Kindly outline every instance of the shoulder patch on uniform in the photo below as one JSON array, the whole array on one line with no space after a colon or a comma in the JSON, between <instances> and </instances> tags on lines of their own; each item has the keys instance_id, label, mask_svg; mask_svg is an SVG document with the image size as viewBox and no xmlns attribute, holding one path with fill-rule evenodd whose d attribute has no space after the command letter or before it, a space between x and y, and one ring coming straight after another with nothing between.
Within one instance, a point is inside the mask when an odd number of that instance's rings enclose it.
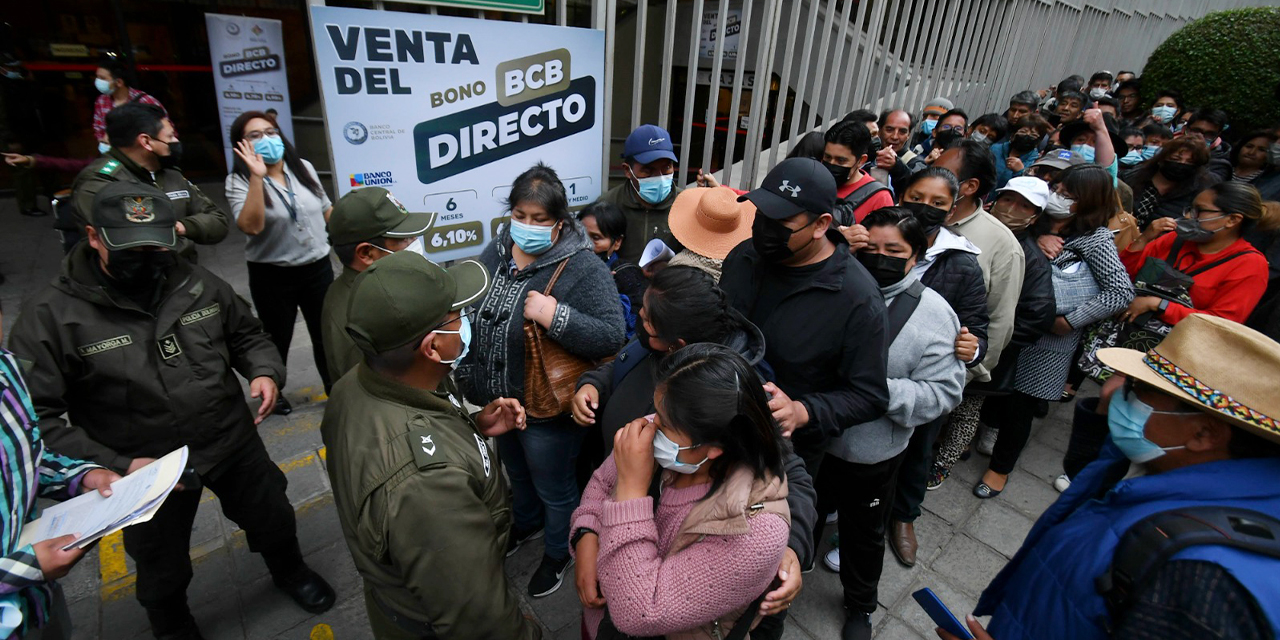
<instances>
[{"instance_id":1,"label":"shoulder patch on uniform","mask_svg":"<svg viewBox=\"0 0 1280 640\"><path fill-rule=\"evenodd\" d=\"M420 415L416 415L407 423L410 428L406 436L409 446L413 453L415 464L420 468L424 468L437 462L436 457L438 450L437 444L433 441L432 431L428 429L428 422Z\"/></svg>"},{"instance_id":2,"label":"shoulder patch on uniform","mask_svg":"<svg viewBox=\"0 0 1280 640\"><path fill-rule=\"evenodd\" d=\"M490 477L491 469L491 464L487 444L483 438L478 434L472 433L473 436L476 442L483 461L483 466L486 478Z\"/></svg>"},{"instance_id":3,"label":"shoulder patch on uniform","mask_svg":"<svg viewBox=\"0 0 1280 640\"><path fill-rule=\"evenodd\" d=\"M98 172L105 175L112 175L122 164L118 161L113 159L106 162Z\"/></svg>"},{"instance_id":4,"label":"shoulder patch on uniform","mask_svg":"<svg viewBox=\"0 0 1280 640\"><path fill-rule=\"evenodd\" d=\"M80 346L76 348L78 354L82 357L91 356L115 349L130 345L133 343L131 336L127 335L123 335L86 345Z\"/></svg>"},{"instance_id":5,"label":"shoulder patch on uniform","mask_svg":"<svg viewBox=\"0 0 1280 640\"><path fill-rule=\"evenodd\" d=\"M216 302L209 306L184 315L180 317L180 323L185 326L204 320L217 315L220 310L220 305Z\"/></svg>"}]
</instances>

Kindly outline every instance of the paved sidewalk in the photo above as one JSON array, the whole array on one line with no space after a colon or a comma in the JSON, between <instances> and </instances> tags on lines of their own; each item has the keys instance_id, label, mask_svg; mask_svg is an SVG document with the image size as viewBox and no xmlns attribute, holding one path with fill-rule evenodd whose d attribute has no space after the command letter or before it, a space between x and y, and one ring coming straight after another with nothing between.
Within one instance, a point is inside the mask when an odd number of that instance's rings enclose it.
<instances>
[{"instance_id":1,"label":"paved sidewalk","mask_svg":"<svg viewBox=\"0 0 1280 640\"><path fill-rule=\"evenodd\" d=\"M211 640L251 638L345 639L370 638L360 584L342 537L324 468L325 454L319 434L324 398L312 357L307 333L300 316L289 360L289 383L285 391L296 408L292 416L272 416L259 427L269 452L289 478L289 496L297 511L299 534L307 561L333 584L340 598L334 609L316 617L301 610L274 588L261 560L249 553L242 532L221 514L217 499L206 490L190 541L196 574L188 594L203 634ZM988 460L978 455L958 465L945 485L927 495L917 529L921 545L917 567L903 569L888 552L880 588L881 610L873 617L877 638L888 640L933 638L932 624L909 593L930 586L958 616L970 611L982 589L1016 550L1035 519L1057 496L1050 483L1061 471L1061 460L1069 431L1071 406L1054 403L1048 420L1039 421L1004 494L982 502L969 493ZM117 534L106 539L63 581L76 624L75 638L150 638L147 620L134 598L134 569ZM17 319L23 298L55 277L62 254L51 219L19 216L12 200L0 199L0 272L8 279L0 288L5 330ZM541 556L541 545L534 543L507 561L508 574L527 611L541 622L548 638L579 639L580 609L570 574L561 591L534 602L522 593ZM843 619L838 575L820 567L804 577L804 593L793 607L785 639L837 639ZM200 247L200 263L227 280L248 299L242 235L234 229L230 238L215 247ZM221 185L208 185L204 190L221 201Z\"/></svg>"}]
</instances>

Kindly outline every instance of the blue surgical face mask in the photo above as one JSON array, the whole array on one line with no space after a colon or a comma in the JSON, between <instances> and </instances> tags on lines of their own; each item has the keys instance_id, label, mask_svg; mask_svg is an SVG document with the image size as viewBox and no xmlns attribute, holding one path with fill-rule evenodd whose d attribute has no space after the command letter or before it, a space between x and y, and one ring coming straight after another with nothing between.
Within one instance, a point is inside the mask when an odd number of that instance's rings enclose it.
<instances>
[{"instance_id":1,"label":"blue surgical face mask","mask_svg":"<svg viewBox=\"0 0 1280 640\"><path fill-rule=\"evenodd\" d=\"M670 439L660 430L656 430L653 443L654 449L654 458L662 468L684 474L694 474L709 458L704 457L702 461L692 464L679 461L677 457L680 451L696 448L701 445L682 447Z\"/></svg>"},{"instance_id":2,"label":"blue surgical face mask","mask_svg":"<svg viewBox=\"0 0 1280 640\"><path fill-rule=\"evenodd\" d=\"M100 78L94 80L94 86L100 93L105 95L112 93L113 89L110 82Z\"/></svg>"},{"instance_id":3,"label":"blue surgical face mask","mask_svg":"<svg viewBox=\"0 0 1280 640\"><path fill-rule=\"evenodd\" d=\"M1108 424L1111 438L1120 449L1132 462L1142 464L1163 456L1167 452L1185 448L1185 446L1169 447L1161 447L1145 437L1145 426L1151 414L1183 414L1184 412L1157 411L1137 398L1135 394L1125 391L1114 393L1111 399L1108 412Z\"/></svg>"},{"instance_id":4,"label":"blue surgical face mask","mask_svg":"<svg viewBox=\"0 0 1280 640\"><path fill-rule=\"evenodd\" d=\"M1161 150L1161 146L1157 145L1147 145L1142 148L1142 156L1144 160L1148 160L1152 158Z\"/></svg>"},{"instance_id":5,"label":"blue surgical face mask","mask_svg":"<svg viewBox=\"0 0 1280 640\"><path fill-rule=\"evenodd\" d=\"M464 315L460 318L461 325L458 331L446 330L435 330L434 333L441 334L455 334L459 335L462 345L462 350L455 359L448 361L441 361L441 363L450 365L452 369L456 369L458 365L469 353L469 347L471 340L471 324L468 316Z\"/></svg>"},{"instance_id":6,"label":"blue surgical face mask","mask_svg":"<svg viewBox=\"0 0 1280 640\"><path fill-rule=\"evenodd\" d=\"M283 159L285 151L283 140L278 136L265 136L254 142L254 150L263 157L264 162L274 165L278 163Z\"/></svg>"},{"instance_id":7,"label":"blue surgical face mask","mask_svg":"<svg viewBox=\"0 0 1280 640\"><path fill-rule=\"evenodd\" d=\"M637 179L638 187L638 193L643 200L651 204L657 204L665 200L670 194L673 188L674 174Z\"/></svg>"},{"instance_id":8,"label":"blue surgical face mask","mask_svg":"<svg viewBox=\"0 0 1280 640\"><path fill-rule=\"evenodd\" d=\"M98 142L98 150L100 154L104 154L110 150L111 148L110 144L106 142Z\"/></svg>"},{"instance_id":9,"label":"blue surgical face mask","mask_svg":"<svg viewBox=\"0 0 1280 640\"><path fill-rule=\"evenodd\" d=\"M1152 108L1152 114L1154 119L1163 124L1169 124L1176 114L1178 110L1173 106L1164 105L1162 106L1156 106Z\"/></svg>"},{"instance_id":10,"label":"blue surgical face mask","mask_svg":"<svg viewBox=\"0 0 1280 640\"><path fill-rule=\"evenodd\" d=\"M921 132L927 135L931 134L937 123L937 120L933 120L925 119L921 124Z\"/></svg>"},{"instance_id":11,"label":"blue surgical face mask","mask_svg":"<svg viewBox=\"0 0 1280 640\"><path fill-rule=\"evenodd\" d=\"M1084 144L1075 144L1077 145L1072 145L1071 150L1081 155L1089 163L1095 162L1096 154L1095 146Z\"/></svg>"},{"instance_id":12,"label":"blue surgical face mask","mask_svg":"<svg viewBox=\"0 0 1280 640\"><path fill-rule=\"evenodd\" d=\"M530 255L539 255L545 252L553 246L554 242L552 238L555 225L547 226L526 224L512 219L510 233L514 243L524 252Z\"/></svg>"}]
</instances>

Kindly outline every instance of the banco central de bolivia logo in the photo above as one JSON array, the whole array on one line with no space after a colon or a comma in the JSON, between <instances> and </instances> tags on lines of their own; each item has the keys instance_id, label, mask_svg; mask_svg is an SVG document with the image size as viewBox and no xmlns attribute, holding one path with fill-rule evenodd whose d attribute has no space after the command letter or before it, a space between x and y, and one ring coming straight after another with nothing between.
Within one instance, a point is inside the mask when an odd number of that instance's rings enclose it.
<instances>
[{"instance_id":1,"label":"banco central de bolivia logo","mask_svg":"<svg viewBox=\"0 0 1280 640\"><path fill-rule=\"evenodd\" d=\"M389 186L395 184L391 171L385 171L357 173L350 174L350 186L354 188L369 186Z\"/></svg>"}]
</instances>

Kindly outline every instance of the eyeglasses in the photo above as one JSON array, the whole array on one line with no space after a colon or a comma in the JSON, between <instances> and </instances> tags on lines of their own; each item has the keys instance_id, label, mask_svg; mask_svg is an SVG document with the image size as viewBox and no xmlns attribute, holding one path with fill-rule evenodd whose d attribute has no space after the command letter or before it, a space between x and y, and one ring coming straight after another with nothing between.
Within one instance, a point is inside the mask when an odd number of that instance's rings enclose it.
<instances>
[{"instance_id":1,"label":"eyeglasses","mask_svg":"<svg viewBox=\"0 0 1280 640\"><path fill-rule=\"evenodd\" d=\"M938 131L959 130L963 130L965 125L954 125L946 124L944 125L940 125L937 127Z\"/></svg>"},{"instance_id":2,"label":"eyeglasses","mask_svg":"<svg viewBox=\"0 0 1280 640\"><path fill-rule=\"evenodd\" d=\"M264 137L280 137L280 131L275 128L269 128L264 130L258 131L257 130L249 132L244 135L244 138L252 142L256 142Z\"/></svg>"},{"instance_id":3,"label":"eyeglasses","mask_svg":"<svg viewBox=\"0 0 1280 640\"><path fill-rule=\"evenodd\" d=\"M1123 393L1126 398L1136 398L1135 393L1140 387L1143 391L1155 391L1156 389L1150 385L1145 383L1139 383L1133 378L1126 378L1123 388ZM1181 410L1160 410L1152 409L1151 413L1161 415L1189 415L1201 413L1197 410L1189 407Z\"/></svg>"},{"instance_id":4,"label":"eyeglasses","mask_svg":"<svg viewBox=\"0 0 1280 640\"><path fill-rule=\"evenodd\" d=\"M1184 218L1195 218L1201 220L1212 220L1225 216L1219 215L1208 218L1201 218L1205 214L1225 214L1224 210L1208 209L1202 209L1194 206L1184 209L1182 216Z\"/></svg>"},{"instance_id":5,"label":"eyeglasses","mask_svg":"<svg viewBox=\"0 0 1280 640\"><path fill-rule=\"evenodd\" d=\"M464 318L468 318L475 314L475 307L468 307L461 311L457 319L448 319L434 326L427 331L425 335L438 330L456 321L460 321Z\"/></svg>"}]
</instances>

